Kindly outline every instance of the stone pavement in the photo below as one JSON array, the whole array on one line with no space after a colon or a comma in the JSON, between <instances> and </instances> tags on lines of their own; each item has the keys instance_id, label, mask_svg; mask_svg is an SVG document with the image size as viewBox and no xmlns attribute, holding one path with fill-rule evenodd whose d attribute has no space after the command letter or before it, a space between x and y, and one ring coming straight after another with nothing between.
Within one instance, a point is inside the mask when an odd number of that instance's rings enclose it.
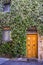
<instances>
[{"instance_id":1,"label":"stone pavement","mask_svg":"<svg viewBox=\"0 0 43 65\"><path fill-rule=\"evenodd\" d=\"M37 61L37 59L28 59L28 62L26 58L17 58L15 59L9 59L11 60L8 59L2 63L0 65L43 65L43 62L41 61ZM4 60L5 60L5 59L4 58Z\"/></svg>"},{"instance_id":2,"label":"stone pavement","mask_svg":"<svg viewBox=\"0 0 43 65\"><path fill-rule=\"evenodd\" d=\"M1 64L9 60L8 58L0 58L0 64Z\"/></svg>"}]
</instances>

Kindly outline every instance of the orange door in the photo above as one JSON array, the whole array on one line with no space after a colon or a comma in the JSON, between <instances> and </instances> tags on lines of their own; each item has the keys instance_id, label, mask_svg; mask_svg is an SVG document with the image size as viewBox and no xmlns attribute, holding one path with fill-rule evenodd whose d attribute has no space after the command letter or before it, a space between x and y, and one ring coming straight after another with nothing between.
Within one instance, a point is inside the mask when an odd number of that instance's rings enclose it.
<instances>
[{"instance_id":1,"label":"orange door","mask_svg":"<svg viewBox=\"0 0 43 65\"><path fill-rule=\"evenodd\" d=\"M30 58L34 57L35 59L38 55L38 35L36 34L27 34L26 45L26 56Z\"/></svg>"}]
</instances>

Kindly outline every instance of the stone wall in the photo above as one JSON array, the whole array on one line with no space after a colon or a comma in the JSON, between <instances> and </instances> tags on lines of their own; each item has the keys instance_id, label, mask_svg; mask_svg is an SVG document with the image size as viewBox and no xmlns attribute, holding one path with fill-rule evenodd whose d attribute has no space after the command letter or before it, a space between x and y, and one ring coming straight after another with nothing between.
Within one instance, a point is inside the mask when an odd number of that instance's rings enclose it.
<instances>
[{"instance_id":1,"label":"stone wall","mask_svg":"<svg viewBox=\"0 0 43 65\"><path fill-rule=\"evenodd\" d=\"M38 41L38 57L39 59L43 59L43 36L39 36Z\"/></svg>"}]
</instances>

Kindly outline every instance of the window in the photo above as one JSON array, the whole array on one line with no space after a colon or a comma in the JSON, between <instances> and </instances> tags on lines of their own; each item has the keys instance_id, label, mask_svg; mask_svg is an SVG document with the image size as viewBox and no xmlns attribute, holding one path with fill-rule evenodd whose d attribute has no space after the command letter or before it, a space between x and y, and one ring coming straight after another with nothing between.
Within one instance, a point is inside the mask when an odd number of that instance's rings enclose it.
<instances>
[{"instance_id":1,"label":"window","mask_svg":"<svg viewBox=\"0 0 43 65\"><path fill-rule=\"evenodd\" d=\"M10 3L6 4L4 4L3 11L4 12L10 12Z\"/></svg>"},{"instance_id":2,"label":"window","mask_svg":"<svg viewBox=\"0 0 43 65\"><path fill-rule=\"evenodd\" d=\"M4 1L1 0L0 3L0 12L10 12L10 10L11 0L2 0Z\"/></svg>"},{"instance_id":3,"label":"window","mask_svg":"<svg viewBox=\"0 0 43 65\"><path fill-rule=\"evenodd\" d=\"M11 34L11 30L9 26L4 26L6 27L3 27L2 39L2 41L7 42L12 41Z\"/></svg>"},{"instance_id":4,"label":"window","mask_svg":"<svg viewBox=\"0 0 43 65\"><path fill-rule=\"evenodd\" d=\"M3 12L10 12L10 8L11 0L4 0L3 5Z\"/></svg>"}]
</instances>

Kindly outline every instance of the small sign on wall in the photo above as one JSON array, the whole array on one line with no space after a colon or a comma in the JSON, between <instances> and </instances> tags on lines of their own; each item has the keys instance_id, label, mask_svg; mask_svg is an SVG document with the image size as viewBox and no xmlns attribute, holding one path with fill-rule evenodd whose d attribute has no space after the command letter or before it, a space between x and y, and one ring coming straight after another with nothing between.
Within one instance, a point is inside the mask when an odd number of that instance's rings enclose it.
<instances>
[{"instance_id":1,"label":"small sign on wall","mask_svg":"<svg viewBox=\"0 0 43 65\"><path fill-rule=\"evenodd\" d=\"M6 42L12 41L11 34L10 26L9 28L8 26L3 28L2 40Z\"/></svg>"}]
</instances>

